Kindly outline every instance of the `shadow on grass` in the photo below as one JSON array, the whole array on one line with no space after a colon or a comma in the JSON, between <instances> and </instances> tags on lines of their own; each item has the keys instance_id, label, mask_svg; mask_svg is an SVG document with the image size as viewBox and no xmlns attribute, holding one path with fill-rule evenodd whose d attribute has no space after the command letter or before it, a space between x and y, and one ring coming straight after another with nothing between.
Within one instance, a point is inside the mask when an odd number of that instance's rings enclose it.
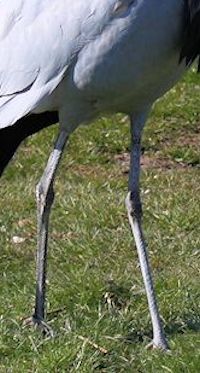
<instances>
[{"instance_id":1,"label":"shadow on grass","mask_svg":"<svg viewBox=\"0 0 200 373\"><path fill-rule=\"evenodd\" d=\"M196 333L200 333L200 315L195 318L193 317L191 320L191 316L185 317L180 321L176 321L172 322L165 326L165 332L167 336L179 334L183 334L189 331L195 332ZM142 332L144 331L135 331L125 336L120 338L123 342L132 344L133 343L143 343L146 339L150 339L150 341L153 337L152 331Z\"/></svg>"},{"instance_id":2,"label":"shadow on grass","mask_svg":"<svg viewBox=\"0 0 200 373\"><path fill-rule=\"evenodd\" d=\"M131 304L133 297L140 297L144 292L143 290L135 291L126 288L117 284L113 281L110 281L107 287L104 297L104 302L107 306L109 312L113 313L114 311L119 312L117 311L123 310ZM179 315L179 319L174 318L165 323L165 327L164 327L166 335L184 334L189 331L196 332L196 333L200 332L200 314L188 313L187 315L186 313L182 315ZM153 336L151 330L134 330L134 331L125 336L120 336L119 338L122 342L131 343L143 343L147 338L151 340Z\"/></svg>"},{"instance_id":3,"label":"shadow on grass","mask_svg":"<svg viewBox=\"0 0 200 373\"><path fill-rule=\"evenodd\" d=\"M165 330L166 334L170 335L177 334L183 334L187 331L189 330L195 332L200 332L200 315L196 315L198 316L194 317L194 314L192 318L191 319L191 315L188 315L188 317L186 316L185 315L181 321L175 321L168 324L165 328Z\"/></svg>"}]
</instances>

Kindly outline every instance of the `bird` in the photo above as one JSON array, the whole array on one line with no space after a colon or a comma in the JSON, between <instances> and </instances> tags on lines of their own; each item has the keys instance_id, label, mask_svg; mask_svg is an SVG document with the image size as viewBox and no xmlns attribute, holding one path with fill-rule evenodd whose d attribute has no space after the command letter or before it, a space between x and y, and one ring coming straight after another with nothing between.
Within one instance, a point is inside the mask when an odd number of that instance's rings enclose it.
<instances>
[{"instance_id":1,"label":"bird","mask_svg":"<svg viewBox=\"0 0 200 373\"><path fill-rule=\"evenodd\" d=\"M130 117L130 134L131 144L128 192L125 202L129 221L138 254L152 325L153 337L149 347L165 350L169 348L159 312L142 224L142 206L139 187L141 142L143 129L154 102L177 83L194 61L198 59L198 70L200 70L200 0L74 0L58 0L0 0L1 21L0 26L0 176L23 140L29 136L53 124L58 123L58 135L42 176L36 187L37 218L36 294L34 312L30 321L52 336L53 332L45 320L46 304L46 285L49 217L54 198L54 180L64 149L67 145L71 134L80 125L89 123L102 114L124 113Z\"/></svg>"}]
</instances>

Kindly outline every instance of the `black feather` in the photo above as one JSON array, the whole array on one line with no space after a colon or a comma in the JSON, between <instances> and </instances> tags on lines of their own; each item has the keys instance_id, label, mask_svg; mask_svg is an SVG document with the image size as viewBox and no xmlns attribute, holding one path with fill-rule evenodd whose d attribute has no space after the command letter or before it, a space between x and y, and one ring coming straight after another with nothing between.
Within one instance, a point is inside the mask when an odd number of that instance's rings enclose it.
<instances>
[{"instance_id":1,"label":"black feather","mask_svg":"<svg viewBox=\"0 0 200 373\"><path fill-rule=\"evenodd\" d=\"M40 114L32 114L28 116L24 117L17 121L14 125L1 129L0 130L0 177L8 163L13 156L18 147L23 140L29 136L41 130L42 129L58 122L58 112L45 112Z\"/></svg>"},{"instance_id":2,"label":"black feather","mask_svg":"<svg viewBox=\"0 0 200 373\"><path fill-rule=\"evenodd\" d=\"M184 35L182 47L180 55L180 60L181 62L184 58L186 60L186 64L189 66L193 63L196 58L198 58L198 71L200 71L200 0L187 0L186 6L187 18Z\"/></svg>"}]
</instances>

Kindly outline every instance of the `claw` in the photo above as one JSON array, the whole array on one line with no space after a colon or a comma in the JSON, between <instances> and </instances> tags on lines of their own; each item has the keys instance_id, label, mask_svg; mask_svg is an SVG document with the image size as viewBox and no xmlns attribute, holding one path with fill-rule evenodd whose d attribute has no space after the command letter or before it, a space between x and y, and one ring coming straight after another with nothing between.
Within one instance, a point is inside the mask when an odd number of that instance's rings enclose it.
<instances>
[{"instance_id":1,"label":"claw","mask_svg":"<svg viewBox=\"0 0 200 373\"><path fill-rule=\"evenodd\" d=\"M54 337L54 333L53 330L44 320L36 318L36 317L33 316L24 320L23 321L23 327L32 327L32 325L35 329L38 328L42 331L42 333L45 337L52 338Z\"/></svg>"}]
</instances>

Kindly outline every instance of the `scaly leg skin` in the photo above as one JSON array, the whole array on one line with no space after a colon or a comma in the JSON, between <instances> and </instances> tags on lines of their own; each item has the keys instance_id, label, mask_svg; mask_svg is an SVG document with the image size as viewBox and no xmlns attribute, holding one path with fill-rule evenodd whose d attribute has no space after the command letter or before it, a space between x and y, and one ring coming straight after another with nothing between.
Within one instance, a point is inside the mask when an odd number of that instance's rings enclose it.
<instances>
[{"instance_id":1,"label":"scaly leg skin","mask_svg":"<svg viewBox=\"0 0 200 373\"><path fill-rule=\"evenodd\" d=\"M140 199L139 187L140 165L141 141L141 135L146 119L148 111L131 117L131 140L132 144L131 149L130 172L129 177L129 191L125 202L128 214L129 221L133 236L134 237L139 259L143 279L146 292L153 330L153 341L146 347L151 348L157 348L166 351L168 350L168 345L165 336L159 313L152 279L151 270L149 262L147 250L143 234L141 222L142 214L142 207Z\"/></svg>"},{"instance_id":2,"label":"scaly leg skin","mask_svg":"<svg viewBox=\"0 0 200 373\"><path fill-rule=\"evenodd\" d=\"M36 188L37 210L37 221L38 225L37 242L37 251L36 274L36 290L35 311L32 317L25 321L25 325L33 325L42 330L44 334L51 337L53 336L53 332L50 326L44 321L45 313L46 278L47 260L48 236L49 217L54 198L53 184L55 179L57 169L66 143L68 139L68 135L65 131L61 131L58 137L53 150L50 156L41 179Z\"/></svg>"}]
</instances>

